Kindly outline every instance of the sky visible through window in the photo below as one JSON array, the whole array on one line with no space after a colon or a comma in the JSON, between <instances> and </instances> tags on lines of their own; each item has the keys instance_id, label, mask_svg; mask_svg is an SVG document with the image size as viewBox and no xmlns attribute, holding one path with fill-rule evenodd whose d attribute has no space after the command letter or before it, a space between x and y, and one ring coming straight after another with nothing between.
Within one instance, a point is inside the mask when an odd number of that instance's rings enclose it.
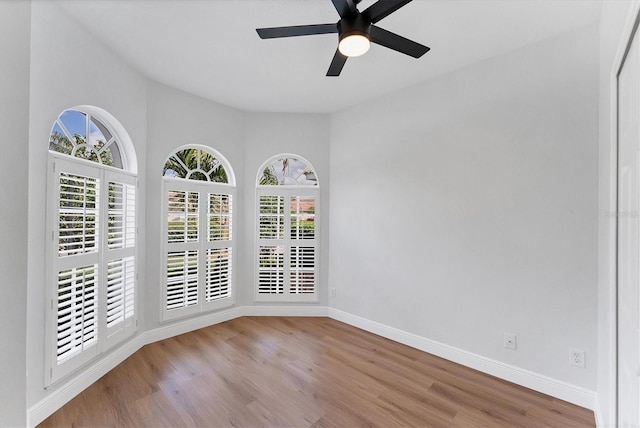
<instances>
[{"instance_id":1,"label":"sky visible through window","mask_svg":"<svg viewBox=\"0 0 640 428\"><path fill-rule=\"evenodd\" d=\"M99 121L91 115L75 110L65 110L55 122L52 128L49 146L50 150L66 154L75 157L94 161L106 165L123 168L120 152L111 132Z\"/></svg>"}]
</instances>

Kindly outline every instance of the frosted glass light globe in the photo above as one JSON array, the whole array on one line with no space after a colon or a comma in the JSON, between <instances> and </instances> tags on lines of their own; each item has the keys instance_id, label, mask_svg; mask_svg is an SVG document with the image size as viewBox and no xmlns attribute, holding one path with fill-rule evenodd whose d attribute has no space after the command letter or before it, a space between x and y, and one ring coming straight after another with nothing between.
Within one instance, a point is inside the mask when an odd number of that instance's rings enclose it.
<instances>
[{"instance_id":1,"label":"frosted glass light globe","mask_svg":"<svg viewBox=\"0 0 640 428\"><path fill-rule=\"evenodd\" d=\"M350 35L340 40L338 48L341 53L345 56L350 57L356 57L362 55L368 51L370 47L370 42L368 38L362 35L357 34L353 35Z\"/></svg>"}]
</instances>

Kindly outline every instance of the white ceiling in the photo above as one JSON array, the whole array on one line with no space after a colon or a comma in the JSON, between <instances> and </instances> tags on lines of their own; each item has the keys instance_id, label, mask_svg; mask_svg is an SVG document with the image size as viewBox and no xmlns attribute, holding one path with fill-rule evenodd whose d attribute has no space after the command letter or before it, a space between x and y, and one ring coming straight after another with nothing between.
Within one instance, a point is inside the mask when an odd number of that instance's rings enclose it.
<instances>
[{"instance_id":1,"label":"white ceiling","mask_svg":"<svg viewBox=\"0 0 640 428\"><path fill-rule=\"evenodd\" d=\"M337 35L331 34L279 39L260 40L254 28L336 22L339 18L330 0L90 0L60 1L66 10L93 34L143 74L157 81L242 110L292 112L332 112L465 66L584 26L599 20L601 0L415 0L381 21L377 25L428 46L433 49L418 60L376 45L364 56L348 60L339 78L324 77L337 46ZM362 11L375 1L363 0L358 9Z\"/></svg>"}]
</instances>

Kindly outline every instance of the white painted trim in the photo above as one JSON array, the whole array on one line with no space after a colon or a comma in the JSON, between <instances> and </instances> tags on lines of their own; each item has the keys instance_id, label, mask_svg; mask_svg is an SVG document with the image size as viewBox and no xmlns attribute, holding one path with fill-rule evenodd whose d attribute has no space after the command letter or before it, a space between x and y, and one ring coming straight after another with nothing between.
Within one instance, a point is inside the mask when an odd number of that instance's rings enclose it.
<instances>
[{"instance_id":1,"label":"white painted trim","mask_svg":"<svg viewBox=\"0 0 640 428\"><path fill-rule=\"evenodd\" d=\"M310 305L306 306L271 306L263 305L265 306L256 305L254 306L246 306L242 307L243 311L243 316L301 316L308 317L328 317L329 312L329 308L325 306Z\"/></svg>"},{"instance_id":2,"label":"white painted trim","mask_svg":"<svg viewBox=\"0 0 640 428\"><path fill-rule=\"evenodd\" d=\"M241 307L233 307L224 310L184 319L174 322L168 322L155 329L147 331L142 334L143 341L143 345L149 344L155 342L179 335L202 328L213 325L240 317L244 315Z\"/></svg>"},{"instance_id":3,"label":"white painted trim","mask_svg":"<svg viewBox=\"0 0 640 428\"><path fill-rule=\"evenodd\" d=\"M561 399L586 408L593 410L596 396L595 392L579 387L539 374L469 352L420 336L333 308L329 308L329 317L392 340L480 371L551 396Z\"/></svg>"},{"instance_id":4,"label":"white painted trim","mask_svg":"<svg viewBox=\"0 0 640 428\"><path fill-rule=\"evenodd\" d=\"M596 427L599 428L608 426L604 423L603 418L602 412L601 410L599 401L596 396L596 398L593 411L594 411Z\"/></svg>"},{"instance_id":5,"label":"white painted trim","mask_svg":"<svg viewBox=\"0 0 640 428\"><path fill-rule=\"evenodd\" d=\"M607 397L596 396L596 423L598 427L607 426L616 426L617 422L617 301L617 286L616 282L617 260L616 254L617 236L616 222L612 222L609 227L609 241L599 245L607 245L609 249L610 276L609 281L609 334L607 348L609 352L609 377L607 381L611 394ZM611 110L609 115L610 129L609 141L611 158L610 163L609 188L610 190L609 211L616 214L615 218L617 219L617 164L618 152L617 148L618 132L617 126L618 120L618 74L623 64L627 48L632 41L633 31L636 21L640 14L640 0L634 0L629 9L629 14L622 33L610 73L610 103ZM609 402L609 417L604 422L600 404L601 399Z\"/></svg>"}]
</instances>

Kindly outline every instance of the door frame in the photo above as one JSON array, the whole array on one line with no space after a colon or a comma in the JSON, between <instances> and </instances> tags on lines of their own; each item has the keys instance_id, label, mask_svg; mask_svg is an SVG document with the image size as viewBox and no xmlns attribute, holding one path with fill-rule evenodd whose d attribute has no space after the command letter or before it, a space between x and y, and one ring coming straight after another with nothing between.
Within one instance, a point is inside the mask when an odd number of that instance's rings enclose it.
<instances>
[{"instance_id":1,"label":"door frame","mask_svg":"<svg viewBox=\"0 0 640 428\"><path fill-rule=\"evenodd\" d=\"M623 30L610 74L610 115L611 131L610 140L611 144L610 161L610 187L609 210L607 214L611 215L616 219L608 224L608 232L609 240L607 253L609 257L609 286L607 291L609 300L608 315L609 331L607 347L611 364L607 367L610 393L608 398L610 411L610 421L598 421L607 426L616 426L618 419L618 285L618 195L619 188L618 177L619 164L618 113L619 100L618 93L618 79L634 38L640 26L640 0L636 0L630 5L629 14Z\"/></svg>"}]
</instances>

